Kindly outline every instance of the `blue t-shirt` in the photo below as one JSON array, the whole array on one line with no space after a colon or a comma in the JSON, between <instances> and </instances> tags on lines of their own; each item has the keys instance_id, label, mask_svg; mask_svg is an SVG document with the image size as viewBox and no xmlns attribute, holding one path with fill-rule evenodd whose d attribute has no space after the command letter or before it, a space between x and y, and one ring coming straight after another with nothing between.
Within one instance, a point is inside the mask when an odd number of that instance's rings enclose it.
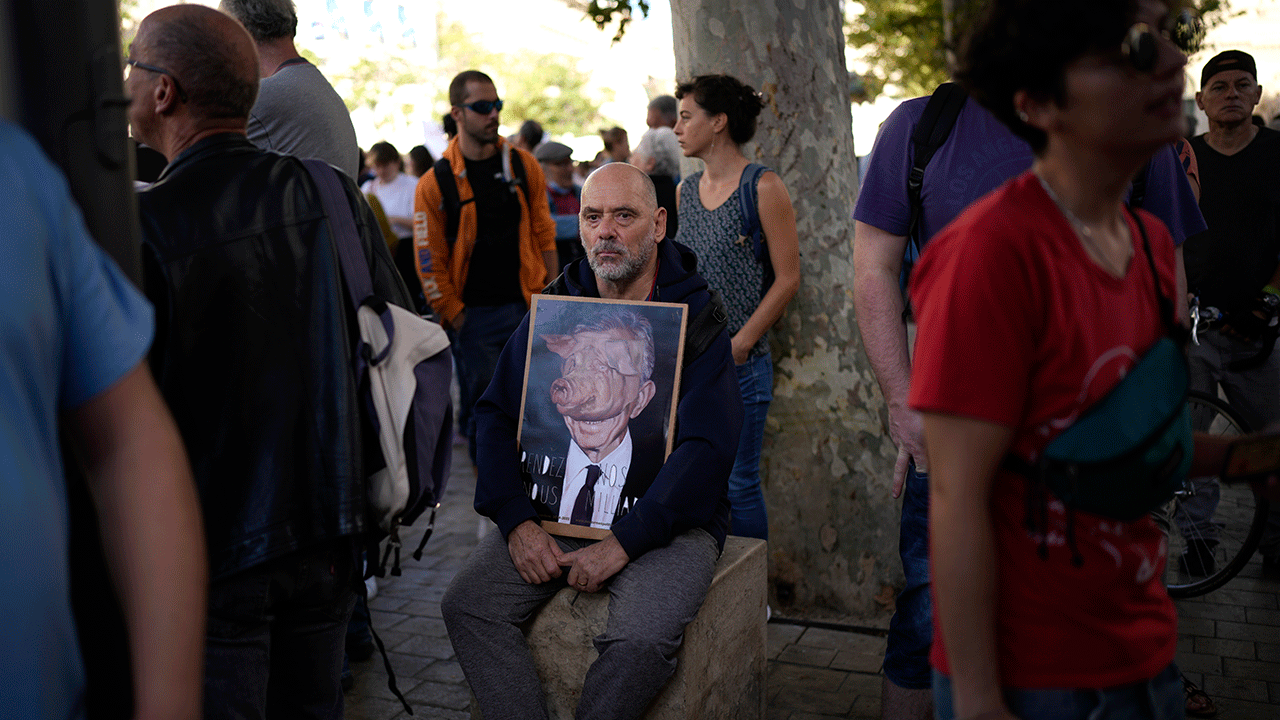
<instances>
[{"instance_id":1,"label":"blue t-shirt","mask_svg":"<svg viewBox=\"0 0 1280 720\"><path fill-rule=\"evenodd\" d=\"M107 389L143 360L153 335L153 308L91 239L63 177L25 132L0 120L0 194L7 204L0 240L0 346L0 513L0 709L5 717L61 720L82 715L83 674L69 600L66 497L58 431L59 413L82 405Z\"/></svg>"},{"instance_id":2,"label":"blue t-shirt","mask_svg":"<svg viewBox=\"0 0 1280 720\"><path fill-rule=\"evenodd\" d=\"M969 98L962 109L946 143L938 149L925 170L922 186L921 238L927 242L973 202L1030 168L1034 157L1029 145L1018 137L977 102ZM865 180L859 192L854 219L895 235L906 235L911 215L906 183L915 157L911 136L929 100L927 96L902 102L883 123L869 157ZM1173 144L1158 152L1148 165L1148 178L1143 207L1166 224L1176 246L1206 226Z\"/></svg>"}]
</instances>

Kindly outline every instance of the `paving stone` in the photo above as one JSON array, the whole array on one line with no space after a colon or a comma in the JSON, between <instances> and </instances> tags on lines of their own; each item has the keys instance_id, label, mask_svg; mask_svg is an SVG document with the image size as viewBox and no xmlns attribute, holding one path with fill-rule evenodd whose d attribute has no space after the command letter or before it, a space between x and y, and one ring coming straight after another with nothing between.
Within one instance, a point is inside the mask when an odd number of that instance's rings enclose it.
<instances>
[{"instance_id":1,"label":"paving stone","mask_svg":"<svg viewBox=\"0 0 1280 720\"><path fill-rule=\"evenodd\" d=\"M800 645L870 653L874 654L878 653L882 655L885 649L886 639L878 636L821 628L808 628L796 643Z\"/></svg>"},{"instance_id":2,"label":"paving stone","mask_svg":"<svg viewBox=\"0 0 1280 720\"><path fill-rule=\"evenodd\" d=\"M859 696L855 701L853 708L849 716L857 718L879 719L881 712L881 701L879 697Z\"/></svg>"},{"instance_id":3,"label":"paving stone","mask_svg":"<svg viewBox=\"0 0 1280 720\"><path fill-rule=\"evenodd\" d=\"M1269 682L1270 696L1271 702L1275 704L1280 704L1280 682Z\"/></svg>"},{"instance_id":4,"label":"paving stone","mask_svg":"<svg viewBox=\"0 0 1280 720\"><path fill-rule=\"evenodd\" d=\"M1251 679L1266 682L1280 679L1280 670L1274 663L1228 658L1223 659L1224 668L1223 675L1229 678Z\"/></svg>"},{"instance_id":5,"label":"paving stone","mask_svg":"<svg viewBox=\"0 0 1280 720\"><path fill-rule=\"evenodd\" d=\"M791 715L791 720L839 720L842 718L848 716L818 714L807 712L799 712Z\"/></svg>"},{"instance_id":6,"label":"paving stone","mask_svg":"<svg viewBox=\"0 0 1280 720\"><path fill-rule=\"evenodd\" d=\"M348 720L387 720L403 715L403 708L399 701L347 695L343 716ZM419 712L415 708L415 713Z\"/></svg>"},{"instance_id":7,"label":"paving stone","mask_svg":"<svg viewBox=\"0 0 1280 720\"><path fill-rule=\"evenodd\" d=\"M767 709L767 720L797 720L790 709L772 707L772 706Z\"/></svg>"},{"instance_id":8,"label":"paving stone","mask_svg":"<svg viewBox=\"0 0 1280 720\"><path fill-rule=\"evenodd\" d=\"M783 662L820 667L828 667L838 651L833 649L813 647L798 645L789 645L778 655L777 660Z\"/></svg>"},{"instance_id":9,"label":"paving stone","mask_svg":"<svg viewBox=\"0 0 1280 720\"><path fill-rule=\"evenodd\" d=\"M354 678L355 683L349 695L356 695L373 698L379 698L387 700L397 700L388 686L386 676L373 673L362 673ZM397 687L402 694L406 694L423 681L409 676L402 676L397 672Z\"/></svg>"},{"instance_id":10,"label":"paving stone","mask_svg":"<svg viewBox=\"0 0 1280 720\"><path fill-rule=\"evenodd\" d=\"M854 691L857 695L880 698L883 681L881 676L877 674L850 673L840 688Z\"/></svg>"},{"instance_id":11,"label":"paving stone","mask_svg":"<svg viewBox=\"0 0 1280 720\"><path fill-rule=\"evenodd\" d=\"M1277 706L1267 703L1253 702L1228 698L1218 698L1214 696L1219 712L1217 716L1218 720L1277 720Z\"/></svg>"},{"instance_id":12,"label":"paving stone","mask_svg":"<svg viewBox=\"0 0 1280 720\"><path fill-rule=\"evenodd\" d=\"M1280 626L1262 626L1250 624L1221 621L1216 623L1217 627L1217 637L1226 639L1247 640L1257 642L1280 643Z\"/></svg>"},{"instance_id":13,"label":"paving stone","mask_svg":"<svg viewBox=\"0 0 1280 720\"><path fill-rule=\"evenodd\" d=\"M1211 619L1201 618L1187 618L1179 617L1178 622L1178 631L1179 635L1195 635L1207 637L1223 637L1219 635L1215 635L1215 621Z\"/></svg>"},{"instance_id":14,"label":"paving stone","mask_svg":"<svg viewBox=\"0 0 1280 720\"><path fill-rule=\"evenodd\" d=\"M459 685L424 681L418 685L411 693L406 694L406 698L415 706L423 704L438 708L465 711L469 709L470 703L470 694L468 689ZM424 713L424 716L432 716Z\"/></svg>"},{"instance_id":15,"label":"paving stone","mask_svg":"<svg viewBox=\"0 0 1280 720\"><path fill-rule=\"evenodd\" d=\"M405 616L403 620L392 629L396 632L424 635L435 637L447 637L447 632L443 620L438 618Z\"/></svg>"},{"instance_id":16,"label":"paving stone","mask_svg":"<svg viewBox=\"0 0 1280 720\"><path fill-rule=\"evenodd\" d=\"M1185 618L1202 618L1240 622L1246 622L1246 608L1233 604L1218 604L1213 602L1195 601L1181 601L1176 603L1177 612L1180 619Z\"/></svg>"},{"instance_id":17,"label":"paving stone","mask_svg":"<svg viewBox=\"0 0 1280 720\"><path fill-rule=\"evenodd\" d=\"M435 661L430 658L404 654L388 651L388 659L397 678L403 677L415 677ZM377 653L368 660L353 664L353 674L359 675L362 671L374 674L382 678L381 682L385 682L386 671L380 655Z\"/></svg>"},{"instance_id":18,"label":"paving stone","mask_svg":"<svg viewBox=\"0 0 1280 720\"><path fill-rule=\"evenodd\" d=\"M1185 653L1194 653L1194 638L1188 636L1184 636L1181 632L1177 642L1176 653L1180 656ZM1183 619L1179 618L1179 625Z\"/></svg>"},{"instance_id":19,"label":"paving stone","mask_svg":"<svg viewBox=\"0 0 1280 720\"><path fill-rule=\"evenodd\" d=\"M1174 658L1178 668L1185 673L1192 672L1222 675L1222 659L1216 655L1189 653L1180 653Z\"/></svg>"},{"instance_id":20,"label":"paving stone","mask_svg":"<svg viewBox=\"0 0 1280 720\"><path fill-rule=\"evenodd\" d=\"M768 683L771 691L775 688L787 688L821 690L829 690L840 686L843 682L847 673L835 670L779 662L771 664L769 672Z\"/></svg>"},{"instance_id":21,"label":"paving stone","mask_svg":"<svg viewBox=\"0 0 1280 720\"><path fill-rule=\"evenodd\" d=\"M1270 699L1270 693L1266 682L1248 679L1206 675L1201 686L1213 699L1228 698L1263 703L1268 703Z\"/></svg>"},{"instance_id":22,"label":"paving stone","mask_svg":"<svg viewBox=\"0 0 1280 720\"><path fill-rule=\"evenodd\" d=\"M833 691L806 687L792 687L774 697L772 703L779 707L801 710L820 714L839 715L848 715L857 696L852 690L841 689Z\"/></svg>"},{"instance_id":23,"label":"paving stone","mask_svg":"<svg viewBox=\"0 0 1280 720\"><path fill-rule=\"evenodd\" d=\"M452 645L447 638L436 637L425 635L412 635L393 648L398 653L427 657L437 659L448 659L454 657Z\"/></svg>"},{"instance_id":24,"label":"paving stone","mask_svg":"<svg viewBox=\"0 0 1280 720\"><path fill-rule=\"evenodd\" d=\"M1269 644L1265 643L1255 643L1257 654L1259 660L1274 663L1280 664L1280 645ZM1278 677L1280 677L1280 670L1278 670Z\"/></svg>"},{"instance_id":25,"label":"paving stone","mask_svg":"<svg viewBox=\"0 0 1280 720\"><path fill-rule=\"evenodd\" d=\"M378 630L381 636L382 631L390 629L397 624L409 618L409 615L398 612L387 612L375 610L371 610L370 614L371 622L374 628Z\"/></svg>"},{"instance_id":26,"label":"paving stone","mask_svg":"<svg viewBox=\"0 0 1280 720\"><path fill-rule=\"evenodd\" d=\"M1208 654L1252 660L1257 658L1253 642L1212 638L1195 637L1195 651L1200 654Z\"/></svg>"},{"instance_id":27,"label":"paving stone","mask_svg":"<svg viewBox=\"0 0 1280 720\"><path fill-rule=\"evenodd\" d=\"M1280 626L1280 610L1272 610L1260 608L1246 608L1247 621L1251 624L1275 626Z\"/></svg>"},{"instance_id":28,"label":"paving stone","mask_svg":"<svg viewBox=\"0 0 1280 720\"><path fill-rule=\"evenodd\" d=\"M410 602L403 598L379 594L379 595L368 602L369 609L377 611L398 611Z\"/></svg>"},{"instance_id":29,"label":"paving stone","mask_svg":"<svg viewBox=\"0 0 1280 720\"><path fill-rule=\"evenodd\" d=\"M1224 605L1237 605L1249 608L1278 609L1276 594L1272 593L1238 590L1222 589L1211 594L1212 601Z\"/></svg>"},{"instance_id":30,"label":"paving stone","mask_svg":"<svg viewBox=\"0 0 1280 720\"><path fill-rule=\"evenodd\" d=\"M426 617L431 617L440 618L442 615L439 601L412 600L397 610L405 614Z\"/></svg>"},{"instance_id":31,"label":"paving stone","mask_svg":"<svg viewBox=\"0 0 1280 720\"><path fill-rule=\"evenodd\" d=\"M465 676L457 660L440 660L431 663L419 672L415 673L415 677L439 683L451 683L466 686Z\"/></svg>"},{"instance_id":32,"label":"paving stone","mask_svg":"<svg viewBox=\"0 0 1280 720\"><path fill-rule=\"evenodd\" d=\"M766 625L768 640L771 649L776 642L780 645L795 643L807 629L803 626L786 623L771 622Z\"/></svg>"},{"instance_id":33,"label":"paving stone","mask_svg":"<svg viewBox=\"0 0 1280 720\"><path fill-rule=\"evenodd\" d=\"M834 669L864 673L878 673L883 663L883 655L845 651L838 651L829 666Z\"/></svg>"}]
</instances>

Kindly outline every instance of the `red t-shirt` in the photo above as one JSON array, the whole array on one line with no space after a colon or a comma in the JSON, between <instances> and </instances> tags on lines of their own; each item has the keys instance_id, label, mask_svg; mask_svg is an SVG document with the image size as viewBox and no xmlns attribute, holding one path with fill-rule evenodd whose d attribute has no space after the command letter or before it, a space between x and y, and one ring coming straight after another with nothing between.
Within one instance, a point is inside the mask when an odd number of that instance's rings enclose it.
<instances>
[{"instance_id":1,"label":"red t-shirt","mask_svg":"<svg viewBox=\"0 0 1280 720\"><path fill-rule=\"evenodd\" d=\"M1015 428L1011 451L1029 460L1090 405L1105 395L1162 334L1163 324L1139 230L1129 218L1135 251L1124 278L1115 278L1090 260L1069 223L1030 171L979 200L932 240L912 275L911 290L918 326L910 400L919 411L976 418ZM1002 683L1010 687L1106 687L1149 679L1172 662L1176 646L1176 614L1162 581L1167 540L1150 518L1124 523L1080 512L1075 514L1075 541L1084 561L1081 568L1072 566L1063 505L1052 498L1049 503L1048 559L1038 556L1041 535L1026 530L1025 479L1001 469L993 485L991 503L997 552L997 643ZM1175 298L1174 249L1167 229L1152 215L1140 211L1166 298ZM935 605L932 663L942 673L951 674Z\"/></svg>"}]
</instances>

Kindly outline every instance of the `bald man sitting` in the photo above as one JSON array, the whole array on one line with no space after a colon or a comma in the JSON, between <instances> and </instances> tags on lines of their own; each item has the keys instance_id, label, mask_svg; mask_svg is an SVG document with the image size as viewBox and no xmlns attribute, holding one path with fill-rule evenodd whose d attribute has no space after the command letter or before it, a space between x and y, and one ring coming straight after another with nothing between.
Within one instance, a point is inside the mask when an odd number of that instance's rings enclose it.
<instances>
[{"instance_id":1,"label":"bald man sitting","mask_svg":"<svg viewBox=\"0 0 1280 720\"><path fill-rule=\"evenodd\" d=\"M346 623L355 597L357 540L364 527L361 425L350 355L358 332L351 321L329 220L308 171L299 159L257 149L245 138L247 119L257 91L259 64L253 40L238 22L212 8L191 4L164 8L145 17L129 50L129 114L134 136L164 154L169 163L156 183L140 194L147 293L156 307L156 341L151 354L152 369L188 449L202 506L211 576L205 660L205 718L342 718L341 668ZM407 308L409 301L372 214L352 180L335 170L352 210L377 293Z\"/></svg>"},{"instance_id":2,"label":"bald man sitting","mask_svg":"<svg viewBox=\"0 0 1280 720\"><path fill-rule=\"evenodd\" d=\"M578 718L638 718L671 676L685 626L694 618L706 594L729 527L727 483L738 440L743 412L728 336L721 323L704 332L692 326L687 334L673 449L646 490L627 513L614 516L609 536L597 542L552 536L543 530L526 487L516 436L529 331L528 315L503 350L493 381L476 405L478 470L475 508L497 524L499 531L484 538L443 597L442 610L451 641L485 720L547 718L540 682L519 625L565 586L592 593L607 591L612 595L607 630L593 641L600 655L587 673L577 711ZM634 166L613 162L591 174L581 192L580 231L586 257L573 262L545 292L574 296L686 304L691 323L712 300L691 250L665 238L665 211L657 206L652 180Z\"/></svg>"}]
</instances>

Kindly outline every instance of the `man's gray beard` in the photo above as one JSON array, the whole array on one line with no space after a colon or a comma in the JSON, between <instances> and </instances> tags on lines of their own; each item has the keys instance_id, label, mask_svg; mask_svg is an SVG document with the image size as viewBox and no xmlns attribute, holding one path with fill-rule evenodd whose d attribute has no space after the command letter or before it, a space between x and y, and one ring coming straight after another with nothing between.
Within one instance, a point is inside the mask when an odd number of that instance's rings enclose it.
<instances>
[{"instance_id":1,"label":"man's gray beard","mask_svg":"<svg viewBox=\"0 0 1280 720\"><path fill-rule=\"evenodd\" d=\"M653 244L646 243L641 254L631 254L622 244L608 241L599 241L587 255L589 265L596 277L614 283L629 283L638 278L650 258L653 251ZM597 258L595 252L606 251L626 253L619 264L607 266L601 264Z\"/></svg>"}]
</instances>

